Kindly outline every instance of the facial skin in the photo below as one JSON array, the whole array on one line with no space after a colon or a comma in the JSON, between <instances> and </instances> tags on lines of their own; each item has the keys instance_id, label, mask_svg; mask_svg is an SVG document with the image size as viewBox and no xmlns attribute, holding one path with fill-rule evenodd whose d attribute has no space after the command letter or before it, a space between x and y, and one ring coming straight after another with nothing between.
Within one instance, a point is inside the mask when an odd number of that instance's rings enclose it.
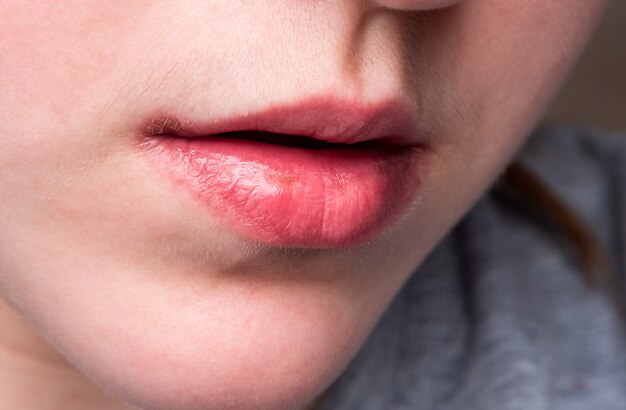
<instances>
[{"instance_id":1,"label":"facial skin","mask_svg":"<svg viewBox=\"0 0 626 410\"><path fill-rule=\"evenodd\" d=\"M0 297L47 341L38 341L9 309L0 310L0 321L22 330L0 336L4 352L21 345L39 363L46 361L65 366L46 342L99 386L96 390L71 369L65 369L62 377L92 400L103 390L137 406L154 409L286 409L306 407L327 388L354 355L398 289L441 238L491 184L516 151L579 52L605 4L599 0L325 1L250 0L61 2L0 0L3 18L0 33ZM197 201L156 173L134 146L139 119L159 109L212 118L260 110L272 102L287 102L323 94L369 102L399 95L410 100L430 141L430 164L413 207L391 231L367 243L345 249L282 249L245 240ZM28 375L27 369L0 364L0 374ZM11 400L28 400L28 376Z\"/></svg>"}]
</instances>

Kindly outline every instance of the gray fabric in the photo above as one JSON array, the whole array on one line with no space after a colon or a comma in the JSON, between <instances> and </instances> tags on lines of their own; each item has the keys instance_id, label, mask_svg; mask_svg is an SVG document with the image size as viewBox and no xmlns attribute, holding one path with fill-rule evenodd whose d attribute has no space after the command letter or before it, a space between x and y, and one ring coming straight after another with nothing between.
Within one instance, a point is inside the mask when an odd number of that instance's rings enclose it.
<instances>
[{"instance_id":1,"label":"gray fabric","mask_svg":"<svg viewBox=\"0 0 626 410\"><path fill-rule=\"evenodd\" d=\"M624 327L608 297L601 292L589 289L584 283L573 254L546 229L492 195L487 195L446 238L413 275L397 296L362 349L329 391L323 409L394 410L407 409L440 410L626 410L626 343ZM573 129L553 129L536 132L520 155L520 161L536 173L587 221L614 258L620 277L626 277L626 135L602 136Z\"/></svg>"}]
</instances>

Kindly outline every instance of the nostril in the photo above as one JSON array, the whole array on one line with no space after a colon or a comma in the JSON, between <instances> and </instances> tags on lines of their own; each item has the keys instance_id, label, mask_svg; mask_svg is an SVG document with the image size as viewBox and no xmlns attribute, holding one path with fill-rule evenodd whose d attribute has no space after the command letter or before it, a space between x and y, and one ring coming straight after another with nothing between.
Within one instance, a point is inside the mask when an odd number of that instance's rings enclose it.
<instances>
[{"instance_id":1,"label":"nostril","mask_svg":"<svg viewBox=\"0 0 626 410\"><path fill-rule=\"evenodd\" d=\"M457 3L461 2L463 0L375 0L375 2L382 7L399 10L429 10L448 7L452 6Z\"/></svg>"}]
</instances>

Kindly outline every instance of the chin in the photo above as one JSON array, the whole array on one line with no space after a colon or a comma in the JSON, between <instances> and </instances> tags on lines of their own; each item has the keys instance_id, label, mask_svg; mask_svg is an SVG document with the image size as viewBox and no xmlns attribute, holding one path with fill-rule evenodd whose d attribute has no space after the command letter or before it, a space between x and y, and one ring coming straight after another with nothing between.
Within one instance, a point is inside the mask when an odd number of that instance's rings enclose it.
<instances>
[{"instance_id":1,"label":"chin","mask_svg":"<svg viewBox=\"0 0 626 410\"><path fill-rule=\"evenodd\" d=\"M224 409L252 410L265 409L306 409L326 387L329 381L323 370L324 364L316 364L315 368L301 369L290 369L282 364L260 357L257 362L233 359L226 365L209 357L200 358L194 363L151 363L131 374L115 375L106 380L101 380L111 393L130 403L143 409L175 410Z\"/></svg>"},{"instance_id":2,"label":"chin","mask_svg":"<svg viewBox=\"0 0 626 410\"><path fill-rule=\"evenodd\" d=\"M87 376L91 376L103 389L128 402L144 409L181 410L210 409L303 409L309 404L332 382L348 359L345 351L339 351L327 341L315 335L316 329L310 329L310 335L279 334L275 329L259 334L248 328L241 329L228 340L222 335L206 334L197 329L194 334L180 335L153 335L134 344L124 344L109 347L115 352L109 352L106 357L82 358L76 363Z\"/></svg>"},{"instance_id":3,"label":"chin","mask_svg":"<svg viewBox=\"0 0 626 410\"><path fill-rule=\"evenodd\" d=\"M56 328L50 339L69 361L104 390L140 408L170 410L223 409L303 409L310 405L342 371L371 330L372 321L358 320L359 314L376 317L362 308L348 307L349 298L333 296L327 289L314 294L307 290L288 289L282 285L265 286L221 284L217 289L177 293L172 291L159 295L143 290L143 296L119 295L114 305L110 295L93 296L91 305L78 308L78 316L69 321L71 328Z\"/></svg>"}]
</instances>

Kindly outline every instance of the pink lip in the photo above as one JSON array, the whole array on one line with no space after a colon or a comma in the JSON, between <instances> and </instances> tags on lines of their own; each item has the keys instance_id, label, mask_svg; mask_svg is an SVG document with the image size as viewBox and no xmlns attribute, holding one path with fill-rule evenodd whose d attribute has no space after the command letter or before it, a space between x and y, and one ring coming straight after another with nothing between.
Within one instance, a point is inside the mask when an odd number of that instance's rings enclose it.
<instances>
[{"instance_id":1,"label":"pink lip","mask_svg":"<svg viewBox=\"0 0 626 410\"><path fill-rule=\"evenodd\" d=\"M274 106L261 112L218 121L207 122L163 116L151 119L143 129L141 146L149 161L166 177L185 188L211 211L242 237L275 246L322 248L337 248L357 245L378 235L397 221L414 200L428 161L425 141L420 140L411 110L396 100L366 107L329 98L316 98L296 105ZM333 143L313 149L264 142L265 132L278 133L289 144L290 135L304 136ZM220 134L247 130L244 140Z\"/></svg>"}]
</instances>

